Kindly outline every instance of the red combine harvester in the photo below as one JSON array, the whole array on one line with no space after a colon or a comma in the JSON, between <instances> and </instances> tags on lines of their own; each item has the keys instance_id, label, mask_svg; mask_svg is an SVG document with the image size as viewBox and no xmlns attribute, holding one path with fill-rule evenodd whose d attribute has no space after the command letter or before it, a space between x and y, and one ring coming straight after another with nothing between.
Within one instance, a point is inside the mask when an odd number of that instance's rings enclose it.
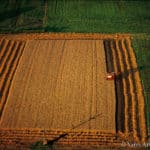
<instances>
[{"instance_id":1,"label":"red combine harvester","mask_svg":"<svg viewBox=\"0 0 150 150\"><path fill-rule=\"evenodd\" d=\"M106 78L106 80L115 80L120 74L120 72L114 73L116 72L109 72L111 73L107 73Z\"/></svg>"}]
</instances>

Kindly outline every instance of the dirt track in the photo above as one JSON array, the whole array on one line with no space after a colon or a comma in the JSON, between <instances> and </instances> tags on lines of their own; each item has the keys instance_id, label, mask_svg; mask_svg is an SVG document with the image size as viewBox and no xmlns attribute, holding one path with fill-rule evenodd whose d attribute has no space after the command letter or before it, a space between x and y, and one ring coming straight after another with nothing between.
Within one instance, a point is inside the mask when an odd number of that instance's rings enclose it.
<instances>
[{"instance_id":1,"label":"dirt track","mask_svg":"<svg viewBox=\"0 0 150 150\"><path fill-rule=\"evenodd\" d=\"M104 52L103 41L99 40L32 40L27 42L25 48L14 76L4 111L1 119L0 128L41 128L64 129L69 129L73 128L80 129L87 129L115 131L115 94L114 81L105 81L106 69L105 54Z\"/></svg>"}]
</instances>

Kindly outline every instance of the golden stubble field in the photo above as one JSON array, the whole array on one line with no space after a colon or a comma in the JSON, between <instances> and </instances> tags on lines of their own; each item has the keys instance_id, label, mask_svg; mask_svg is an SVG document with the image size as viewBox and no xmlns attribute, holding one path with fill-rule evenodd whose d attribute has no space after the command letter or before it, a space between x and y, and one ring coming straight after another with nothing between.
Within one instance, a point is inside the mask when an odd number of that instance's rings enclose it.
<instances>
[{"instance_id":1,"label":"golden stubble field","mask_svg":"<svg viewBox=\"0 0 150 150\"><path fill-rule=\"evenodd\" d=\"M0 35L0 124L0 148L13 146L17 149L27 146L28 148L32 144L38 141L48 141L54 144L85 145L83 146L91 145L100 147L103 146L120 146L122 141L126 141L138 143L147 141L147 136L145 114L145 106L142 86L135 55L132 46L132 36L127 34L93 34L71 33L36 33L34 34L20 34L12 35L10 34ZM106 81L106 73L113 71L121 74L114 80Z\"/></svg>"},{"instance_id":2,"label":"golden stubble field","mask_svg":"<svg viewBox=\"0 0 150 150\"><path fill-rule=\"evenodd\" d=\"M23 52L12 80L7 99L2 115L0 123L0 128L35 128L58 129L100 130L113 131L115 132L115 111L116 107L115 100L115 92L114 81L108 81L105 79L106 71L106 63L103 40L75 40L71 39L59 40L40 40L27 40Z\"/></svg>"}]
</instances>

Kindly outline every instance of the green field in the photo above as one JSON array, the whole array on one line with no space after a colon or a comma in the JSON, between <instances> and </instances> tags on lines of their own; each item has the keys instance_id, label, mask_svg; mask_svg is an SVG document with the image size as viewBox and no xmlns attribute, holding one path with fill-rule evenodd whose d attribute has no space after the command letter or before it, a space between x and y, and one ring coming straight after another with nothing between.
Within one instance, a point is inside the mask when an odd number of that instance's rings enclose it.
<instances>
[{"instance_id":1,"label":"green field","mask_svg":"<svg viewBox=\"0 0 150 150\"><path fill-rule=\"evenodd\" d=\"M150 33L150 10L150 1L127 1L120 0L116 1L94 0L30 0L32 1L26 0L0 0L0 33L13 32L73 32L91 32L110 33L114 33L118 32L125 33Z\"/></svg>"},{"instance_id":2,"label":"green field","mask_svg":"<svg viewBox=\"0 0 150 150\"><path fill-rule=\"evenodd\" d=\"M134 38L132 41L132 43L136 56L138 65L138 69L140 72L141 79L143 84L144 94L145 98L146 110L147 123L149 135L150 137L150 37L141 38L135 37Z\"/></svg>"},{"instance_id":3,"label":"green field","mask_svg":"<svg viewBox=\"0 0 150 150\"><path fill-rule=\"evenodd\" d=\"M43 28L43 24L44 6L44 0L30 0L32 1L26 0L0 0L0 32L3 33L8 33L29 32L39 32L44 31Z\"/></svg>"},{"instance_id":4,"label":"green field","mask_svg":"<svg viewBox=\"0 0 150 150\"><path fill-rule=\"evenodd\" d=\"M146 1L147 2L133 1L117 1L87 0L78 0L74 1L72 0L68 1L64 0L59 0L57 1L48 1L48 13L46 27L46 31L73 32L96 32L105 33L124 32L141 33L146 32L150 32L150 26L149 28L150 20L150 11L146 11L150 9L150 2Z\"/></svg>"},{"instance_id":5,"label":"green field","mask_svg":"<svg viewBox=\"0 0 150 150\"><path fill-rule=\"evenodd\" d=\"M150 129L150 62L150 38L144 37L136 36L137 33L150 35L150 1L146 0L145 1L117 0L112 1L102 0L0 0L0 33L9 33L32 32L67 32L98 33L130 33L135 35L132 42L136 55L140 73L143 85L145 97L146 109L147 124Z\"/></svg>"}]
</instances>

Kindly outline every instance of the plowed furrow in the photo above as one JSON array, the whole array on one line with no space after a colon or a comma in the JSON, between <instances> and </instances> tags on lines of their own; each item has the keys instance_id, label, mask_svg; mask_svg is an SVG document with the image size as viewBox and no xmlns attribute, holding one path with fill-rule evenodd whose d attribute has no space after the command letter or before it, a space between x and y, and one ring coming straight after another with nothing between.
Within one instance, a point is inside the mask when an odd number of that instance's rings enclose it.
<instances>
[{"instance_id":1,"label":"plowed furrow","mask_svg":"<svg viewBox=\"0 0 150 150\"><path fill-rule=\"evenodd\" d=\"M0 103L1 101L0 106L0 115L2 115L2 112L4 108L9 90L11 81L12 81L13 75L16 69L20 56L21 56L24 45L25 44L20 42L17 42L13 43L13 45L11 45L7 59L7 62L6 60L4 67L5 65L5 68L0 77L1 81L0 79Z\"/></svg>"}]
</instances>

